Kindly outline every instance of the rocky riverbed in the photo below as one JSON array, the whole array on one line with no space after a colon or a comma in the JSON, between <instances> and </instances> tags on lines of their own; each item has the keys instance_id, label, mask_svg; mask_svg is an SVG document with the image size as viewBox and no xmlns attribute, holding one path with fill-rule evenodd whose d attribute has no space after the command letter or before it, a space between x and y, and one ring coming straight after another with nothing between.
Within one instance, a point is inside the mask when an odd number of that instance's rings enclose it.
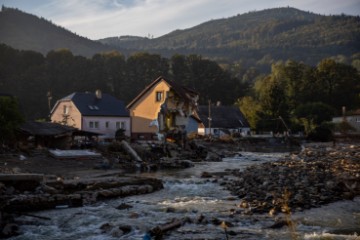
<instances>
[{"instance_id":1,"label":"rocky riverbed","mask_svg":"<svg viewBox=\"0 0 360 240\"><path fill-rule=\"evenodd\" d=\"M229 175L223 178L221 183L235 195L241 199L238 206L244 214L261 213L268 213L272 215L279 213L288 213L316 207L329 203L341 200L350 200L359 195L360 195L360 145L340 145L335 147L328 145L315 144L305 146L299 154L294 154L281 160L273 162L269 162L249 167L241 172L235 169L228 170Z\"/></svg>"},{"instance_id":2,"label":"rocky riverbed","mask_svg":"<svg viewBox=\"0 0 360 240\"><path fill-rule=\"evenodd\" d=\"M235 204L223 219L229 226L246 217L251 218L253 214L259 216L273 216L282 213L289 216L291 213L317 207L340 200L350 200L360 194L360 145L339 145L335 147L331 145L314 144L305 146L299 153L287 155L283 160L271 161L251 166L244 169L225 169L221 172L204 172L201 177L210 178L206 182L222 186L235 196L230 198ZM4 183L0 184L2 204L7 203L7 206L0 206L4 211L1 217L1 234L16 234L16 226L6 212L36 210L38 206L49 206L48 208L79 206L111 198L121 198L125 196L148 193L163 188L161 180L131 177L127 177L123 174L124 169L92 169L98 160L59 160L42 158L37 162L32 159L11 161L7 159L5 167L0 167L4 173L18 173L25 169L29 171L34 169L37 174L43 171L52 174L45 177L46 181L36 186L32 185L30 190L18 189L14 186ZM209 142L195 146L195 151L183 151L175 157L176 151L172 150L172 157L162 158L160 166L167 166L163 162L173 164L173 160L182 160L171 169L185 164L187 168L193 161L217 161L223 157L232 156L239 150L237 145L218 144ZM281 220L270 227L276 228L291 224L287 221ZM194 156L192 161L182 161L185 155ZM179 217L177 225L187 224ZM127 164L125 160L119 162L117 167ZM149 158L146 164L155 163ZM118 208L127 207L126 203ZM65 165L61 169L57 164ZM241 160L241 153L237 153L239 157ZM25 206L29 208L20 209ZM58 176L67 176L63 178Z\"/></svg>"}]
</instances>

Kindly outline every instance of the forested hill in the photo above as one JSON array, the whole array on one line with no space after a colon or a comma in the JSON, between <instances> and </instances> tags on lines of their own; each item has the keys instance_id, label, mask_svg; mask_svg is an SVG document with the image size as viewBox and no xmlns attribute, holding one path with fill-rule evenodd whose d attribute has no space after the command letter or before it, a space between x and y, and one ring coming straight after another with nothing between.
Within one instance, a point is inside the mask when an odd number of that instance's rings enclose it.
<instances>
[{"instance_id":1,"label":"forested hill","mask_svg":"<svg viewBox=\"0 0 360 240\"><path fill-rule=\"evenodd\" d=\"M0 13L0 42L21 50L31 50L45 54L52 50L63 49L69 49L73 54L91 57L96 53L112 50L113 48L77 35L61 27L55 25L49 21L30 14L25 13L17 9L7 8L3 6Z\"/></svg>"},{"instance_id":2,"label":"forested hill","mask_svg":"<svg viewBox=\"0 0 360 240\"><path fill-rule=\"evenodd\" d=\"M342 15L336 16L325 16L307 12L292 8L277 8L243 14L224 19L213 20L185 30L177 30L161 37L152 39L132 37L115 37L99 40L103 43L118 47L134 50L144 50L159 53L165 56L170 56L175 53L186 54L195 53L218 60L245 61L251 66L264 64L269 65L271 61L291 59L305 62L309 64L315 64L321 59L341 55L348 57L360 51L360 17Z\"/></svg>"},{"instance_id":3,"label":"forested hill","mask_svg":"<svg viewBox=\"0 0 360 240\"><path fill-rule=\"evenodd\" d=\"M170 57L176 53L185 55L198 54L219 62L240 63L244 68L255 67L260 70L270 70L271 64L279 60L291 59L313 65L317 64L320 60L329 57L335 57L342 62L350 64L352 60L357 58L360 53L360 17L342 15L334 16L325 16L307 12L292 8L280 8L251 12L224 19L212 20L191 28L183 30L177 30L155 39L130 36L115 37L93 41L75 34L42 18L11 8L2 7L0 14L0 42L17 49L38 51L46 55L50 50L63 49L68 49L75 55L91 57L96 53L117 49L127 56L132 52L145 51L160 54L165 57Z\"/></svg>"}]
</instances>

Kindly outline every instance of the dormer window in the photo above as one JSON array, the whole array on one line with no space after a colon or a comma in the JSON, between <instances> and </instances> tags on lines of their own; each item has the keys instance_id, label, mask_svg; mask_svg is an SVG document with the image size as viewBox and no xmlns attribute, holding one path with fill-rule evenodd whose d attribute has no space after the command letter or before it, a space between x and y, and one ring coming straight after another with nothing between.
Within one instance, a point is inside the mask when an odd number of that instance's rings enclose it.
<instances>
[{"instance_id":1,"label":"dormer window","mask_svg":"<svg viewBox=\"0 0 360 240\"><path fill-rule=\"evenodd\" d=\"M157 91L156 94L156 102L159 102L163 100L163 98L164 92L162 91Z\"/></svg>"},{"instance_id":2,"label":"dormer window","mask_svg":"<svg viewBox=\"0 0 360 240\"><path fill-rule=\"evenodd\" d=\"M99 107L95 105L88 105L88 108L91 110L99 110Z\"/></svg>"}]
</instances>

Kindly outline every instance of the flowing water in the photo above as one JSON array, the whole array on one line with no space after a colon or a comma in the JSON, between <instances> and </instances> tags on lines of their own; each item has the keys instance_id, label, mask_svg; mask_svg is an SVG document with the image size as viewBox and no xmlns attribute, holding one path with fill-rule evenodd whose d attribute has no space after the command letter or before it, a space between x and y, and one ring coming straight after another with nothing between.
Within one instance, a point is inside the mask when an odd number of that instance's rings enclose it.
<instances>
[{"instance_id":1,"label":"flowing water","mask_svg":"<svg viewBox=\"0 0 360 240\"><path fill-rule=\"evenodd\" d=\"M331 229L354 228L360 228L360 198L350 201L342 201L315 209L293 214L290 218L296 226L291 230L286 226L279 229L268 229L274 222L274 218L266 215L252 215L232 214L240 201L217 183L208 179L200 178L202 172L222 172L226 169L243 169L247 166L263 162L276 160L285 154L279 153L254 153L244 152L233 158L226 158L221 162L209 162L197 163L195 167L183 170L165 171L160 171L153 173L141 173L142 176L161 178L164 182L164 189L150 194L116 199L80 208L66 209L37 212L36 215L50 218L50 220L44 220L21 216L22 221L29 221L29 224L22 225L20 230L23 234L12 239L22 240L31 239L75 239L98 240L102 239L111 240L119 239L142 240L147 231L159 225L171 222L174 219L182 220L186 218L191 220L180 227L172 230L163 239L273 239L295 239L294 235L301 239L360 239L360 237L353 235L330 234L326 232ZM213 223L214 219L230 222L232 226L228 228L226 234L224 229ZM119 226L131 226L131 230L124 235L119 233ZM115 208L122 204L127 204L132 207L121 211ZM198 223L200 216L204 216L204 220ZM107 230L104 226L108 226Z\"/></svg>"}]
</instances>

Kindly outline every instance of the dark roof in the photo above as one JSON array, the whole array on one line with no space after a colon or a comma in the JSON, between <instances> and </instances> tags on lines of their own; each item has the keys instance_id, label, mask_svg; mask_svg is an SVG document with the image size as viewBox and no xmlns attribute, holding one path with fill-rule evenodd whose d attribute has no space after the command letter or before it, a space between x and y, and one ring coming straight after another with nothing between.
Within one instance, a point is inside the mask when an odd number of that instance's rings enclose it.
<instances>
[{"instance_id":1,"label":"dark roof","mask_svg":"<svg viewBox=\"0 0 360 240\"><path fill-rule=\"evenodd\" d=\"M179 84L174 81L166 79L161 76L160 76L147 86L146 87L143 91L132 100L127 106L128 109L132 107L138 100L161 81L164 81L169 84L170 88L172 88L184 101L188 103L193 104L193 99L190 97L194 96L197 96L198 94L199 93L194 90L186 87Z\"/></svg>"},{"instance_id":2,"label":"dark roof","mask_svg":"<svg viewBox=\"0 0 360 240\"><path fill-rule=\"evenodd\" d=\"M211 106L211 127L218 128L242 128L246 127L246 128L250 127L248 122L238 107L232 106ZM201 120L206 127L208 127L209 110L209 106L199 106L198 109L198 114Z\"/></svg>"},{"instance_id":3,"label":"dark roof","mask_svg":"<svg viewBox=\"0 0 360 240\"><path fill-rule=\"evenodd\" d=\"M86 93L75 92L59 100L60 101L71 100L75 105L83 116L115 116L128 117L129 113L125 106L124 102L116 98L111 95L104 93L101 94L101 98L97 98L95 93L85 92Z\"/></svg>"},{"instance_id":4,"label":"dark roof","mask_svg":"<svg viewBox=\"0 0 360 240\"><path fill-rule=\"evenodd\" d=\"M42 122L28 121L21 125L19 129L22 132L29 135L38 136L55 136L62 135L67 133L71 133L77 130L77 129L72 127L63 125L56 123L46 122Z\"/></svg>"}]
</instances>

